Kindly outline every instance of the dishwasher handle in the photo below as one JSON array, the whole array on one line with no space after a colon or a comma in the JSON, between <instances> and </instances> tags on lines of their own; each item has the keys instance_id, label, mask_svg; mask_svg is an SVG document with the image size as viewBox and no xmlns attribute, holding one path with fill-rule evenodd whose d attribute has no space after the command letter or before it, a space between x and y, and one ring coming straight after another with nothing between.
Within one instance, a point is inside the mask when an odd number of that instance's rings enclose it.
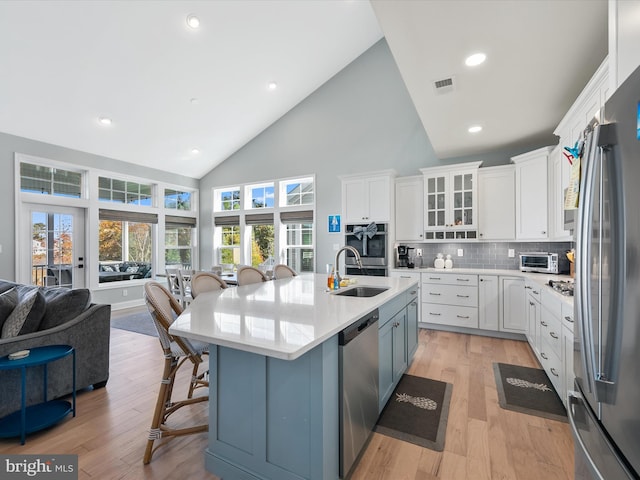
<instances>
[{"instance_id":1,"label":"dishwasher handle","mask_svg":"<svg viewBox=\"0 0 640 480\"><path fill-rule=\"evenodd\" d=\"M378 309L376 309L353 323L339 333L339 346L344 346L353 340L367 329L376 324L379 318L379 314Z\"/></svg>"}]
</instances>

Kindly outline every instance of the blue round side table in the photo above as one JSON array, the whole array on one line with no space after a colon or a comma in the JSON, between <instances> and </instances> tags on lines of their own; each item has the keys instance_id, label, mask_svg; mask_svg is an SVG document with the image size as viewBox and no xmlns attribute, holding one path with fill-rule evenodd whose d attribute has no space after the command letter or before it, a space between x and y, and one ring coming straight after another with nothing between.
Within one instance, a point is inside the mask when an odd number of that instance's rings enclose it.
<instances>
[{"instance_id":1,"label":"blue round side table","mask_svg":"<svg viewBox=\"0 0 640 480\"><path fill-rule=\"evenodd\" d=\"M68 345L51 345L31 349L27 357L13 360L6 356L0 358L0 370L6 370L21 369L21 409L0 419L0 438L7 438L20 436L21 444L25 444L26 435L53 425L70 413L75 417L76 413L76 362L75 349ZM64 358L72 354L72 371L73 385L72 402L61 400L47 400L47 368L49 363ZM43 402L26 407L26 374L27 368L43 366L44 394Z\"/></svg>"}]
</instances>

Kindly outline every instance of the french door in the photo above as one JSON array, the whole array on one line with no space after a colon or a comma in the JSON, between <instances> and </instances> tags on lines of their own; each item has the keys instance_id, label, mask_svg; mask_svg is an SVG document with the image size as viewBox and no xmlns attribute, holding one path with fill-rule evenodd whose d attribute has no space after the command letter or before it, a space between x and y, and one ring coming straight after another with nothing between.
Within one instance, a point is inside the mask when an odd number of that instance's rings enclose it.
<instances>
[{"instance_id":1,"label":"french door","mask_svg":"<svg viewBox=\"0 0 640 480\"><path fill-rule=\"evenodd\" d=\"M51 206L40 204L31 204L23 203L21 213L20 255L18 273L18 281L22 283L41 286L55 286L63 288L83 288L85 284L85 230L84 226L85 210L80 208Z\"/></svg>"}]
</instances>

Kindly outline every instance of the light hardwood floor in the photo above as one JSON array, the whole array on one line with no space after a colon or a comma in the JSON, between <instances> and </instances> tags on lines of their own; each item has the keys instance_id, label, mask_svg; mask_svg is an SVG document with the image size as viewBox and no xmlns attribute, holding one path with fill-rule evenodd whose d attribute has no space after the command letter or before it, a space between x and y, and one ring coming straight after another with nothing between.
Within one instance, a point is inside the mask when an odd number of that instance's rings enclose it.
<instances>
[{"instance_id":1,"label":"light hardwood floor","mask_svg":"<svg viewBox=\"0 0 640 480\"><path fill-rule=\"evenodd\" d=\"M439 479L568 480L573 478L573 444L568 424L504 410L498 406L492 363L501 362L539 367L527 344L522 342L434 331L420 330L418 351L408 373L453 383L453 389L444 452L436 452L378 434L374 434L352 478L356 480L422 480ZM45 431L29 435L25 446L20 446L18 439L0 439L0 452L5 453L40 454L79 454L79 479L135 479L182 480L217 479L204 470L203 452L208 438L205 433L174 439L156 451L150 465L143 466L142 459L162 367L161 352L156 338L112 328L110 379L105 389L83 392L77 396L77 418L69 418ZM193 408L189 413L197 423L206 420L205 404ZM187 369L177 388L179 393L186 391Z\"/></svg>"}]
</instances>

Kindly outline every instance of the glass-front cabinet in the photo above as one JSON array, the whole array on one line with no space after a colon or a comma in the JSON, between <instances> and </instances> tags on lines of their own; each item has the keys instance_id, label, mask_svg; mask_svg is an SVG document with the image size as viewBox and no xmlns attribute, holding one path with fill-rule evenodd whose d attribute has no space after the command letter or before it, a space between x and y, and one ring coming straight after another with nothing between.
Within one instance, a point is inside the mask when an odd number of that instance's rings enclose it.
<instances>
[{"instance_id":1,"label":"glass-front cabinet","mask_svg":"<svg viewBox=\"0 0 640 480\"><path fill-rule=\"evenodd\" d=\"M425 240L451 240L477 239L477 172L482 162L470 162L468 163L421 169L424 177L425 187Z\"/></svg>"}]
</instances>

